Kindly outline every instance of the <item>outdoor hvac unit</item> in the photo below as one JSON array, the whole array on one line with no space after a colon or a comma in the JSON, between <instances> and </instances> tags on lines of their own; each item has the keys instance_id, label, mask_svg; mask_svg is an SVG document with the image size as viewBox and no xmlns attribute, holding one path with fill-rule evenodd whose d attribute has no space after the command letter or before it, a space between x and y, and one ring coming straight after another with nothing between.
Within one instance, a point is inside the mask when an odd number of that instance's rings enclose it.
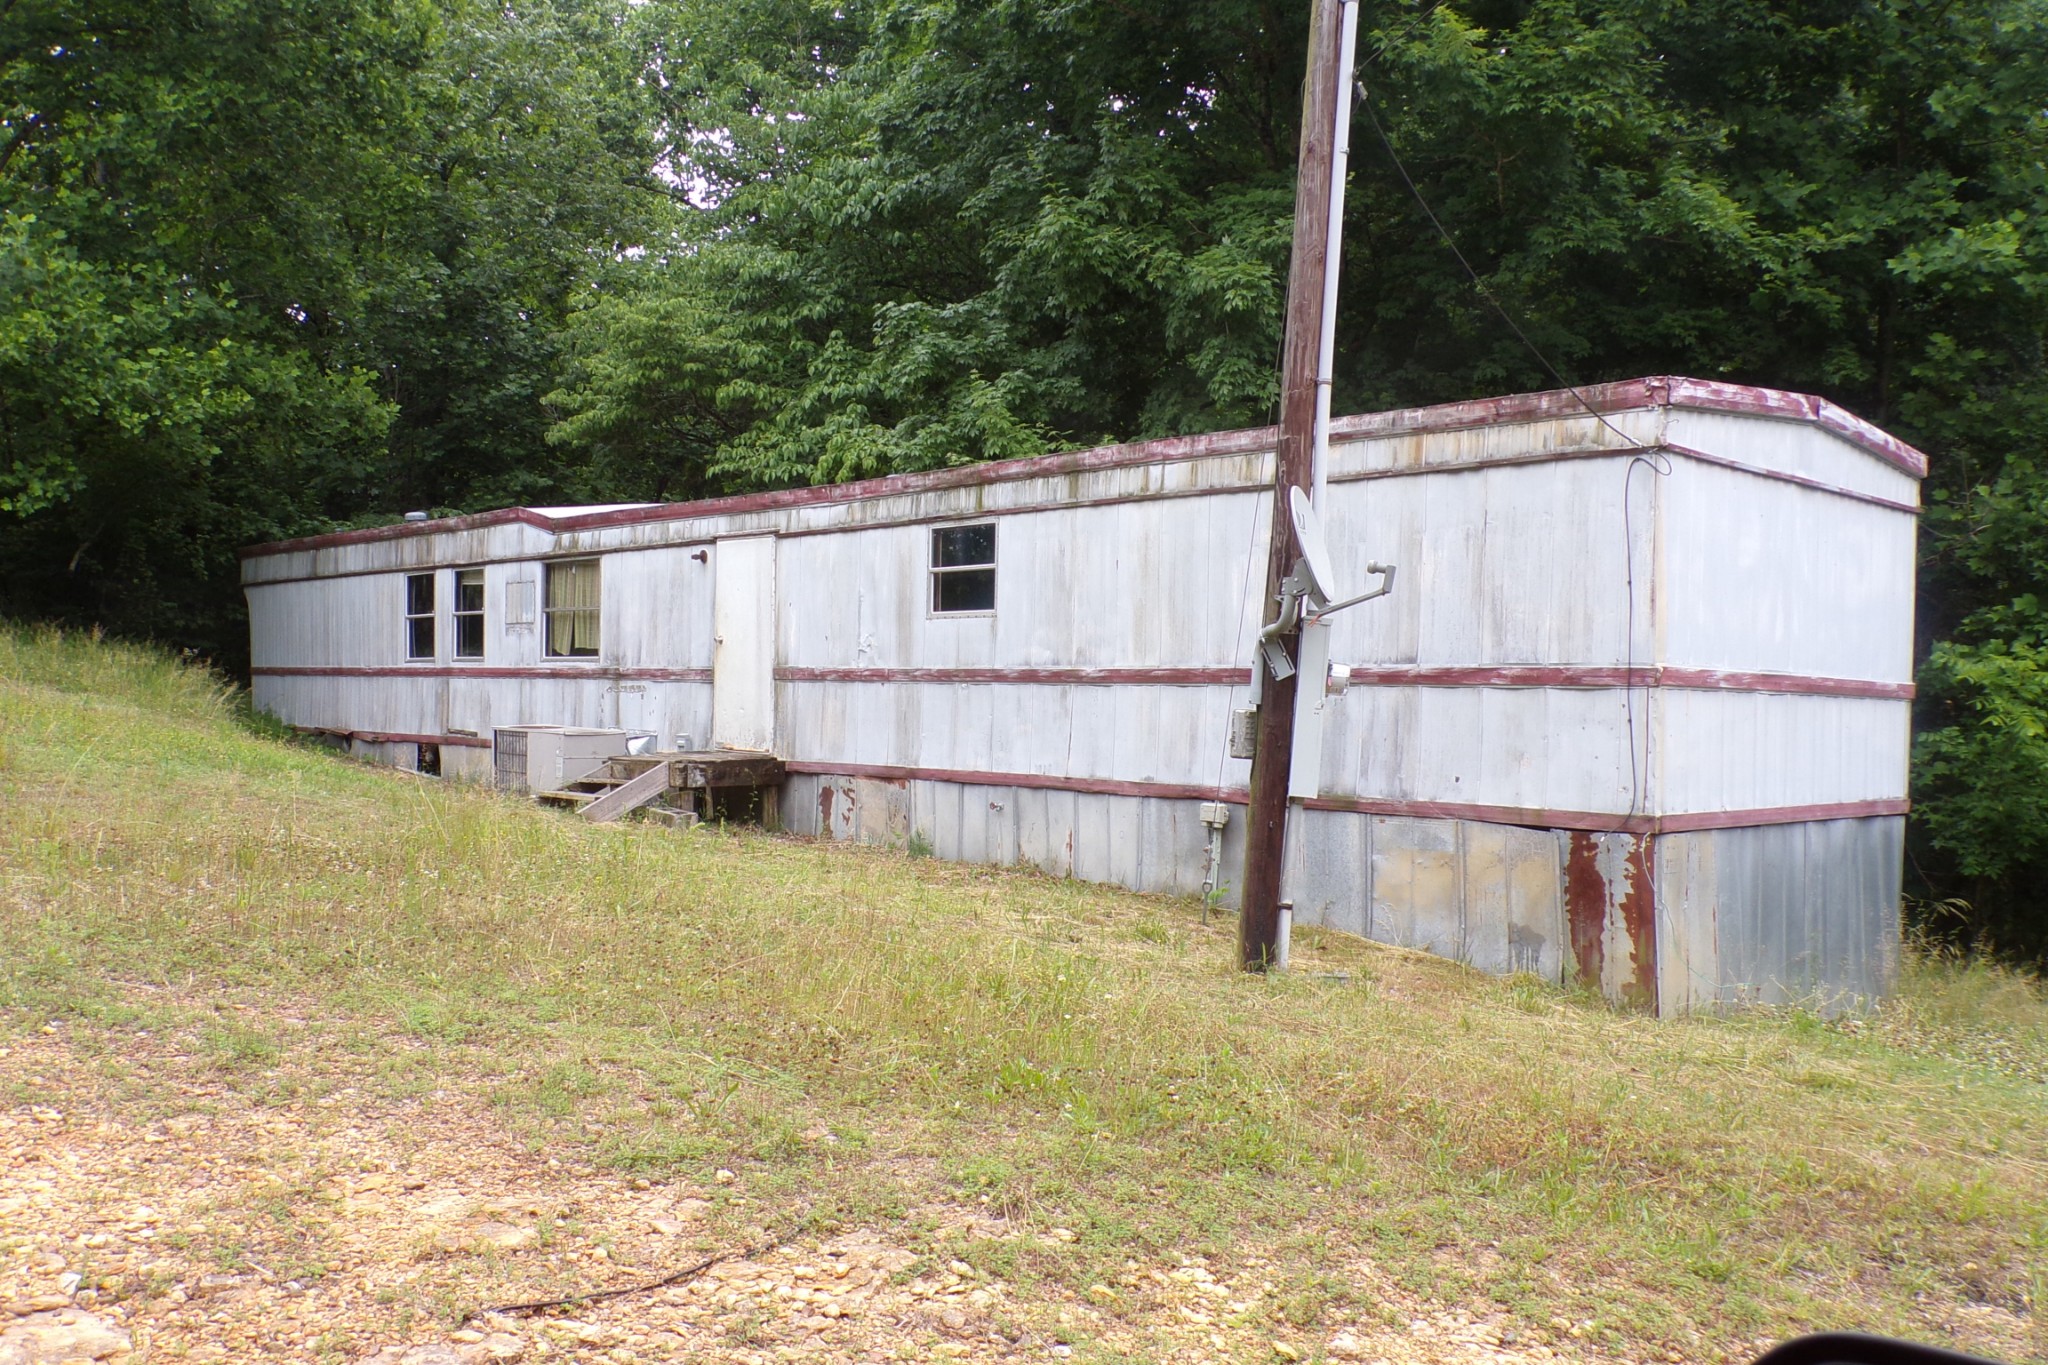
<instances>
[{"instance_id":1,"label":"outdoor hvac unit","mask_svg":"<svg viewBox=\"0 0 2048 1365\"><path fill-rule=\"evenodd\" d=\"M629 753L636 743L648 740L647 734L623 730L541 725L495 727L493 734L494 774L495 786L514 791L554 791L602 767L608 759Z\"/></svg>"}]
</instances>

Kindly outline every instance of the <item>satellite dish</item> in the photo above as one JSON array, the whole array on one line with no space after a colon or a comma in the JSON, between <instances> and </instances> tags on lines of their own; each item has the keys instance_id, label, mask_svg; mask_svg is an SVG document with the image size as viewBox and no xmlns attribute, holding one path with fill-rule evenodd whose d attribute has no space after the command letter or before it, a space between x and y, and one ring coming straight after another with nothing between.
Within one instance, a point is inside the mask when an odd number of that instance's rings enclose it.
<instances>
[{"instance_id":1,"label":"satellite dish","mask_svg":"<svg viewBox=\"0 0 2048 1365\"><path fill-rule=\"evenodd\" d=\"M1368 563L1365 570L1382 578L1378 588L1339 601L1328 543L1319 516L1307 492L1299 487L1290 487L1288 503L1290 519L1301 558L1283 580L1279 615L1259 633L1257 647L1274 679L1283 680L1294 675L1296 666L1280 642L1281 637L1350 607L1388 595L1392 589L1396 566ZM1263 675L1254 668L1253 702L1258 704Z\"/></svg>"},{"instance_id":2,"label":"satellite dish","mask_svg":"<svg viewBox=\"0 0 2048 1365\"><path fill-rule=\"evenodd\" d=\"M1308 571L1313 592L1326 603L1337 599L1333 565L1325 533L1318 514L1307 492L1298 486L1290 489L1290 514L1296 541Z\"/></svg>"}]
</instances>

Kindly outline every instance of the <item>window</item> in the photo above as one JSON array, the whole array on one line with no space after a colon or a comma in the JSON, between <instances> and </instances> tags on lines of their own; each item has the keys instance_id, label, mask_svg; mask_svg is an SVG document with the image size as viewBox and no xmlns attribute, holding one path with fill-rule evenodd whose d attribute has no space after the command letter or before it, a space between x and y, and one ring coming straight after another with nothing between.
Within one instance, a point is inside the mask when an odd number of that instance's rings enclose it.
<instances>
[{"instance_id":1,"label":"window","mask_svg":"<svg viewBox=\"0 0 2048 1365\"><path fill-rule=\"evenodd\" d=\"M484 655L484 578L482 569L458 570L455 580L455 597L453 606L454 654L458 659L482 659Z\"/></svg>"},{"instance_id":2,"label":"window","mask_svg":"<svg viewBox=\"0 0 2048 1365\"><path fill-rule=\"evenodd\" d=\"M406 579L406 639L407 659L430 660L436 658L435 625L436 608L435 573L408 575Z\"/></svg>"},{"instance_id":3,"label":"window","mask_svg":"<svg viewBox=\"0 0 2048 1365\"><path fill-rule=\"evenodd\" d=\"M600 565L596 559L550 563L546 567L544 611L545 617L545 653L550 657L593 657L599 654Z\"/></svg>"},{"instance_id":4,"label":"window","mask_svg":"<svg viewBox=\"0 0 2048 1365\"><path fill-rule=\"evenodd\" d=\"M973 525L935 528L932 534L931 569L931 611L942 614L992 612L995 606L995 526L992 522Z\"/></svg>"}]
</instances>

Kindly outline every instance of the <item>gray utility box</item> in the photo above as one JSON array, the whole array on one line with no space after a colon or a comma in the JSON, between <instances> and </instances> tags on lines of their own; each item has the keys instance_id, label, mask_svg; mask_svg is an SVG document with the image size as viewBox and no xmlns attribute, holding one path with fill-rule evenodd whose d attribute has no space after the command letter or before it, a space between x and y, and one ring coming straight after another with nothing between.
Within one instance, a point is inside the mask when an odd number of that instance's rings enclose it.
<instances>
[{"instance_id":1,"label":"gray utility box","mask_svg":"<svg viewBox=\"0 0 2048 1365\"><path fill-rule=\"evenodd\" d=\"M548 725L514 725L493 729L494 784L499 788L521 792L555 791L603 767L608 759L629 753L637 740L643 745L652 737L646 732Z\"/></svg>"}]
</instances>

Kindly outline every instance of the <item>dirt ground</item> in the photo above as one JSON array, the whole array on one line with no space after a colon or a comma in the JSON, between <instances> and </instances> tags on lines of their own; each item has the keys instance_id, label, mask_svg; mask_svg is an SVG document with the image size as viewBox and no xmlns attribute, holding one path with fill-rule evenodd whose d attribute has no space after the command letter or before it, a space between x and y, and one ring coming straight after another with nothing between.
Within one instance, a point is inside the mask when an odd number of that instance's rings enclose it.
<instances>
[{"instance_id":1,"label":"dirt ground","mask_svg":"<svg viewBox=\"0 0 2048 1365\"><path fill-rule=\"evenodd\" d=\"M747 1226L746 1176L720 1170L710 1188L630 1177L524 1141L457 1076L428 1093L393 1095L359 1055L298 1054L257 1067L233 1067L186 1035L52 1022L0 1039L0 1365L83 1360L361 1362L418 1365L527 1360L775 1362L903 1359L1364 1360L1456 1364L1593 1359L1562 1319L1546 1342L1521 1339L1499 1321L1401 1298L1365 1263L1329 1268L1366 1292L1357 1321L1294 1329L1273 1308L1274 1283L1255 1258L1221 1271L1198 1259L1125 1266L1110 1283L1024 1294L960 1261L918 1254L913 1227L971 1237L1072 1239L1066 1228L1015 1226L973 1207L919 1201L915 1174L906 1174L908 1214L897 1227L841 1228L781 1240L775 1227ZM492 1312L494 1306L641 1285L720 1254L732 1255L675 1284L542 1311Z\"/></svg>"}]
</instances>

